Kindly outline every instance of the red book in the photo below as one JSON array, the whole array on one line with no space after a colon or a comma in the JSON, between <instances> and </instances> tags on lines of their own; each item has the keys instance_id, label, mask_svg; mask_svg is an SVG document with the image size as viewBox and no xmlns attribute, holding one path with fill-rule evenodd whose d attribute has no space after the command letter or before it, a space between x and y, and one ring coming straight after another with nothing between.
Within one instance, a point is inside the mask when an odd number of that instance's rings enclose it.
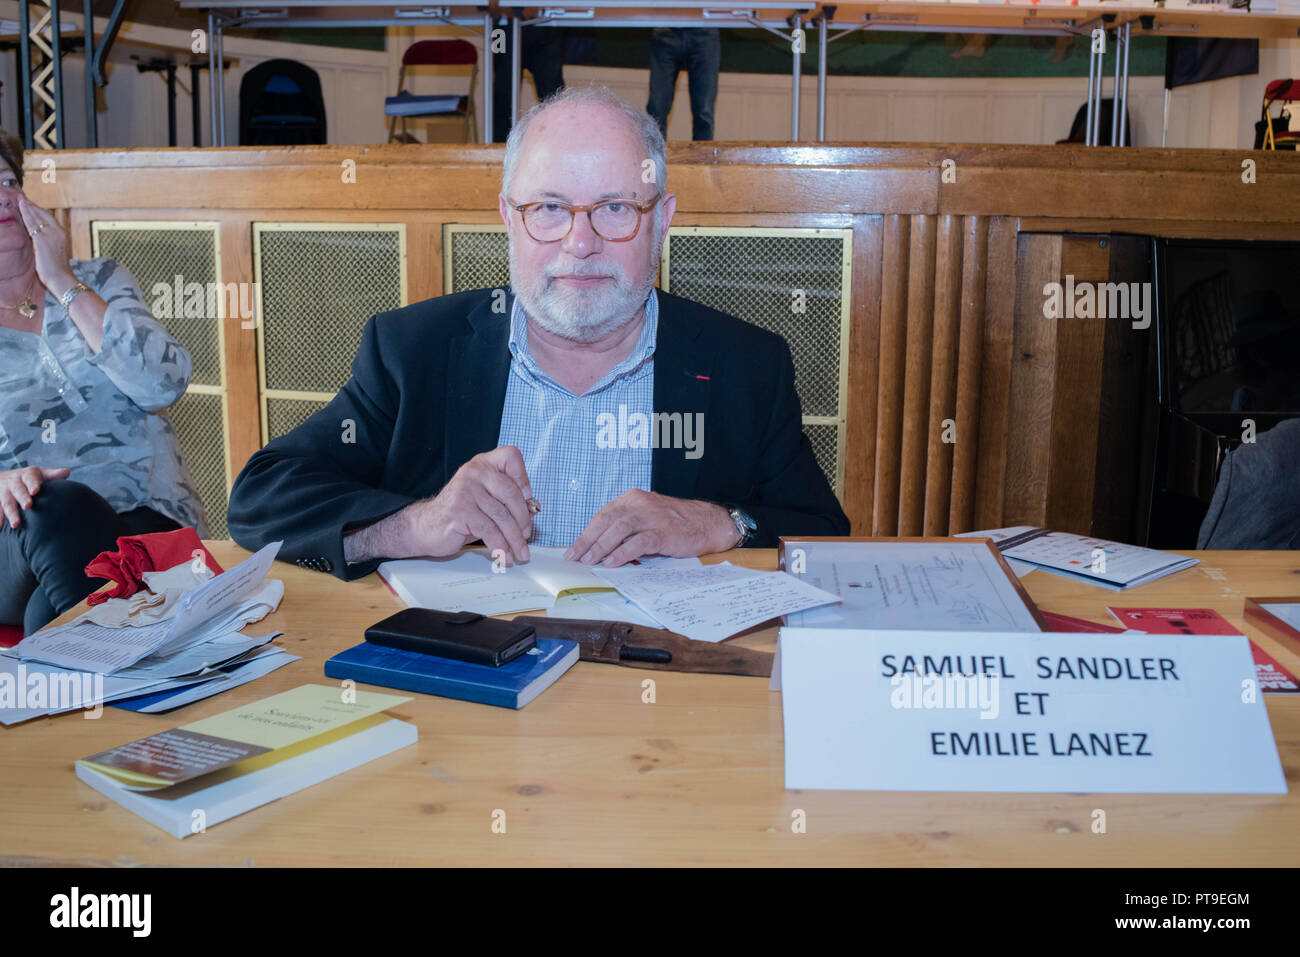
<instances>
[{"instance_id":1,"label":"red book","mask_svg":"<svg viewBox=\"0 0 1300 957\"><path fill-rule=\"evenodd\" d=\"M1109 611L1126 628L1152 634L1179 635L1237 635L1243 632L1211 609L1143 608L1110 607ZM1250 645L1256 668L1260 691L1273 693L1300 693L1300 682L1286 669L1251 640Z\"/></svg>"}]
</instances>

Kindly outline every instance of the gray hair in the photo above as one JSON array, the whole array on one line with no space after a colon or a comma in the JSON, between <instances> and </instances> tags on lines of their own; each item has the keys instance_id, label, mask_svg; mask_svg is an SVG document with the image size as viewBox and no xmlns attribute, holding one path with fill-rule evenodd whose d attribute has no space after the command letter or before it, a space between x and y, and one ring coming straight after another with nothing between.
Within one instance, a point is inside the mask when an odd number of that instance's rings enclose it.
<instances>
[{"instance_id":1,"label":"gray hair","mask_svg":"<svg viewBox=\"0 0 1300 957\"><path fill-rule=\"evenodd\" d=\"M519 148L527 129L532 122L552 107L567 103L599 104L621 113L627 117L639 135L646 151L646 157L653 162L656 181L660 193L666 189L667 168L666 161L666 144L657 122L644 111L630 106L604 85L583 87L565 87L532 108L512 127L506 142L502 179L502 192L507 195L518 158ZM658 222L660 206L656 206L656 222Z\"/></svg>"}]
</instances>

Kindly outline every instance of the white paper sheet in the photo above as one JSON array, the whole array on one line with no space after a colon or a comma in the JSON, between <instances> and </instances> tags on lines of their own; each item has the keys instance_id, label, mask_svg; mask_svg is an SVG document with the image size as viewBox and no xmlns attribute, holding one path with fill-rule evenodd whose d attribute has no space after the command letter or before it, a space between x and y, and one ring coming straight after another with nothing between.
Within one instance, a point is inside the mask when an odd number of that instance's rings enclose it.
<instances>
[{"instance_id":1,"label":"white paper sheet","mask_svg":"<svg viewBox=\"0 0 1300 957\"><path fill-rule=\"evenodd\" d=\"M838 600L836 596L782 572L765 572L722 563L695 567L683 567L675 564L655 567L626 566L608 569L597 567L596 573L668 629L696 640L717 642L775 617Z\"/></svg>"}]
</instances>

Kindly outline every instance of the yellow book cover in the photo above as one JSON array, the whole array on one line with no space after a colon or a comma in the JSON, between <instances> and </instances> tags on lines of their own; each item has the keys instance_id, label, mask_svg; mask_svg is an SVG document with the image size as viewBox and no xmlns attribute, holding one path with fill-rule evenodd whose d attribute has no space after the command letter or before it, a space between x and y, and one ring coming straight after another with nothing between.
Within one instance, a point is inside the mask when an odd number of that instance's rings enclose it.
<instances>
[{"instance_id":1,"label":"yellow book cover","mask_svg":"<svg viewBox=\"0 0 1300 957\"><path fill-rule=\"evenodd\" d=\"M412 699L405 696L349 690L346 697L339 686L305 685L262 700L93 755L78 762L134 790L153 790L165 788L249 761L259 764L280 759L279 751L297 755L351 733L353 725Z\"/></svg>"}]
</instances>

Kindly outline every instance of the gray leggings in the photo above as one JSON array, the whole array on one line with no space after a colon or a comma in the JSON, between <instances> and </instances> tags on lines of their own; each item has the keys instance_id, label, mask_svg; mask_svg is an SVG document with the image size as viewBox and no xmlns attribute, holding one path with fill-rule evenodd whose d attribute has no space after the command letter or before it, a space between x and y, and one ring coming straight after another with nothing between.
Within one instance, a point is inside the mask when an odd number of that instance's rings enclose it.
<instances>
[{"instance_id":1,"label":"gray leggings","mask_svg":"<svg viewBox=\"0 0 1300 957\"><path fill-rule=\"evenodd\" d=\"M83 483L63 479L44 482L39 492L32 496L32 507L21 513L22 522L17 529L11 528L6 518L0 531L0 624L23 625L25 635L34 632L102 586L104 581L89 578L83 569L100 551L115 550L117 537L180 528L175 521L146 506L117 514L105 499Z\"/></svg>"}]
</instances>

